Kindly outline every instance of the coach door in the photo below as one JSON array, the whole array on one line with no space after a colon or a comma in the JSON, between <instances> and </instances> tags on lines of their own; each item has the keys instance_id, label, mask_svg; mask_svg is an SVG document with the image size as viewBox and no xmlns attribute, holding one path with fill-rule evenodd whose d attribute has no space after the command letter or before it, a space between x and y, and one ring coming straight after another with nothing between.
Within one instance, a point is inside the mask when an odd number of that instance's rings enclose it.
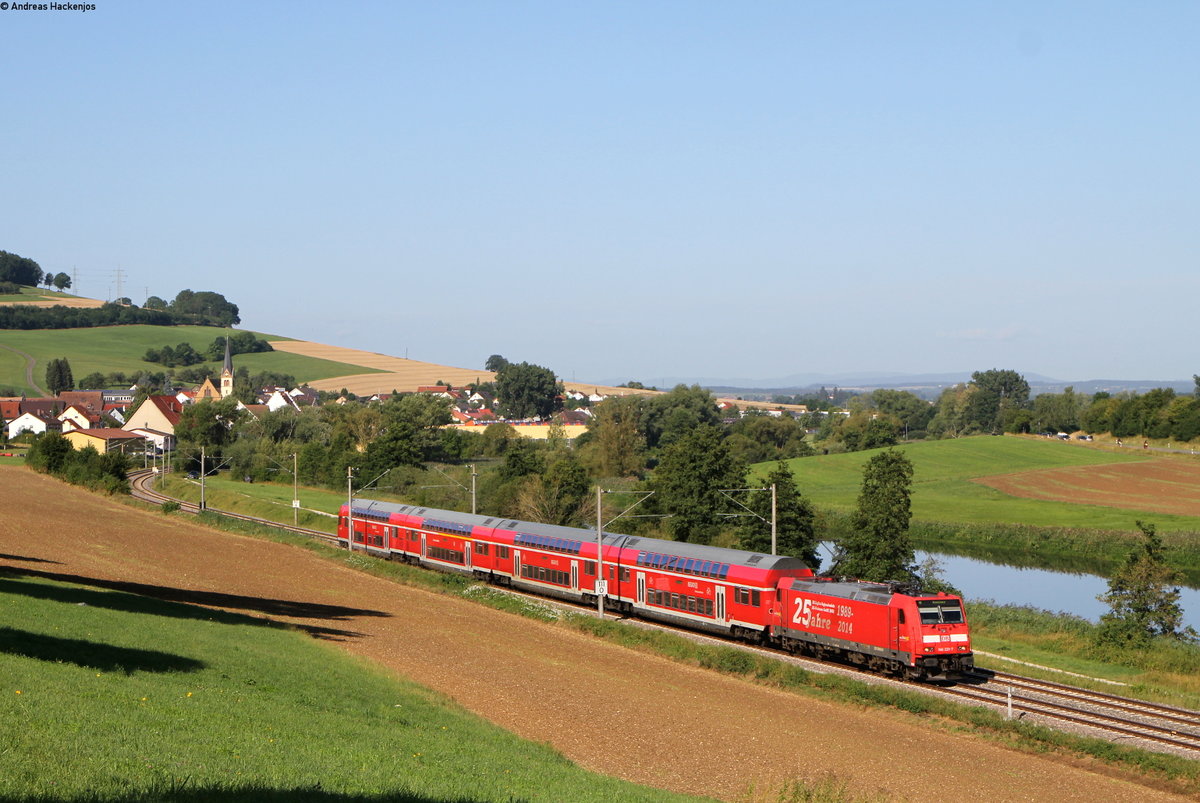
<instances>
[{"instance_id":1,"label":"coach door","mask_svg":"<svg viewBox=\"0 0 1200 803\"><path fill-rule=\"evenodd\" d=\"M521 576L521 555L520 550L514 549L513 553L514 557L513 564L513 573L512 575L513 579L519 579Z\"/></svg>"},{"instance_id":2,"label":"coach door","mask_svg":"<svg viewBox=\"0 0 1200 803\"><path fill-rule=\"evenodd\" d=\"M644 605L646 600L646 587L645 572L637 572L637 603L640 605Z\"/></svg>"},{"instance_id":3,"label":"coach door","mask_svg":"<svg viewBox=\"0 0 1200 803\"><path fill-rule=\"evenodd\" d=\"M570 577L572 590L579 590L579 570L578 561L572 560L570 565L571 565Z\"/></svg>"},{"instance_id":4,"label":"coach door","mask_svg":"<svg viewBox=\"0 0 1200 803\"><path fill-rule=\"evenodd\" d=\"M900 647L900 631L905 622L904 610L896 607L890 607L888 615L889 623L889 648L894 651L899 651Z\"/></svg>"},{"instance_id":5,"label":"coach door","mask_svg":"<svg viewBox=\"0 0 1200 803\"><path fill-rule=\"evenodd\" d=\"M723 586L716 586L716 618L718 622L722 622L726 621L726 609L725 605L726 593L726 588Z\"/></svg>"},{"instance_id":6,"label":"coach door","mask_svg":"<svg viewBox=\"0 0 1200 803\"><path fill-rule=\"evenodd\" d=\"M420 551L421 559L424 560L427 558L427 551L426 534L421 532L420 539Z\"/></svg>"},{"instance_id":7,"label":"coach door","mask_svg":"<svg viewBox=\"0 0 1200 803\"><path fill-rule=\"evenodd\" d=\"M472 559L473 545L471 541L463 540L464 550L464 565L467 570L472 569Z\"/></svg>"}]
</instances>

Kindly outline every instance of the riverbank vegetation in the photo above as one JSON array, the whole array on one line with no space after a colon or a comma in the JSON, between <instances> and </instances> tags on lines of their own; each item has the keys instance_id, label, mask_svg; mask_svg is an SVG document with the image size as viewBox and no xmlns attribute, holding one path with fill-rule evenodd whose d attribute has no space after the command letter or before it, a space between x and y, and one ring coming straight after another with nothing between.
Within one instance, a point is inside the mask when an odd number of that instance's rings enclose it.
<instances>
[{"instance_id":1,"label":"riverbank vegetation","mask_svg":"<svg viewBox=\"0 0 1200 803\"><path fill-rule=\"evenodd\" d=\"M985 601L975 601L967 605L977 666L1034 676L1193 709L1200 709L1200 648L1196 644L1159 636L1129 647L1105 642L1101 626L1070 614L1048 612L1025 606L999 605Z\"/></svg>"}]
</instances>

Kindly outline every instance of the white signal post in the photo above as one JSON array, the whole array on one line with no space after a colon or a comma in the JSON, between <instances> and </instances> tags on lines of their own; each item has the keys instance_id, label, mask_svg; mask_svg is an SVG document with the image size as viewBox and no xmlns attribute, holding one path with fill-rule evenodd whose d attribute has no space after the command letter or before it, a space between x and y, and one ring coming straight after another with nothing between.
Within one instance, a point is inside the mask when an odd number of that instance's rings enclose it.
<instances>
[{"instance_id":1,"label":"white signal post","mask_svg":"<svg viewBox=\"0 0 1200 803\"><path fill-rule=\"evenodd\" d=\"M614 491L603 491L598 485L596 490L597 526L597 577L596 581L597 611L600 618L604 617L604 604L607 593L607 582L604 576L603 545L603 516L602 493L614 493ZM655 492L651 491L644 493L642 497L608 522L609 525L622 517Z\"/></svg>"},{"instance_id":2,"label":"white signal post","mask_svg":"<svg viewBox=\"0 0 1200 803\"><path fill-rule=\"evenodd\" d=\"M598 616L602 619L604 614L604 603L607 590L604 575L603 548L603 529L602 518L603 514L602 503L602 491L598 484L596 491L597 524L596 528L597 534L597 577L596 581L597 609Z\"/></svg>"},{"instance_id":3,"label":"white signal post","mask_svg":"<svg viewBox=\"0 0 1200 803\"><path fill-rule=\"evenodd\" d=\"M352 552L353 532L353 510L352 506L353 502L352 481L354 469L352 466L347 466L348 513L347 522L348 526L347 535L347 545L348 551Z\"/></svg>"}]
</instances>

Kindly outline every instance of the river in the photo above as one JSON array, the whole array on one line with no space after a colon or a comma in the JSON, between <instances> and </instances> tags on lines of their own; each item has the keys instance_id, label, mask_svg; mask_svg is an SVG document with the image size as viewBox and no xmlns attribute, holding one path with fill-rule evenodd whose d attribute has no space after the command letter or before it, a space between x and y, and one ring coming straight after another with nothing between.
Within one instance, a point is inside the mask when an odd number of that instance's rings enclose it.
<instances>
[{"instance_id":1,"label":"river","mask_svg":"<svg viewBox=\"0 0 1200 803\"><path fill-rule=\"evenodd\" d=\"M1066 573L1040 569L1012 567L959 556L933 553L941 568L941 574L946 581L961 589L968 600L991 600L1001 604L1026 605L1054 612L1066 612L1096 622L1109 608L1096 598L1108 590L1108 579L1096 575ZM1200 588L1181 587L1180 603L1184 610L1185 623L1200 630ZM929 553L917 552L918 564L925 560Z\"/></svg>"},{"instance_id":2,"label":"river","mask_svg":"<svg viewBox=\"0 0 1200 803\"><path fill-rule=\"evenodd\" d=\"M1014 567L961 556L917 551L916 560L919 565L932 555L939 564L942 579L962 590L966 600L989 600L1000 604L1025 605L1053 612L1065 612L1096 622L1109 608L1096 598L1107 591L1108 579L1096 575L1068 573L1042 569ZM1184 608L1184 623L1200 630L1200 588L1181 587L1180 605Z\"/></svg>"}]
</instances>

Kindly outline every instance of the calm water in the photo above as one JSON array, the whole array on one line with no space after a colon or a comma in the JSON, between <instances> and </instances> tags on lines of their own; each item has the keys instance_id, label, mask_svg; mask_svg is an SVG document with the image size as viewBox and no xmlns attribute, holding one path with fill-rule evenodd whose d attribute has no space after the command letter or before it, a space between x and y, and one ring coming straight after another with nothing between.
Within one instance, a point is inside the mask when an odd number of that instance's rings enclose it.
<instances>
[{"instance_id":1,"label":"calm water","mask_svg":"<svg viewBox=\"0 0 1200 803\"><path fill-rule=\"evenodd\" d=\"M1106 578L1088 574L1074 574L1038 569L1012 567L959 556L935 554L945 579L962 590L967 599L993 600L998 603L1028 605L1049 611L1070 613L1096 622L1109 608L1095 598L1107 591L1108 583ZM1200 589L1181 587L1181 604L1184 609L1186 623L1200 630ZM917 552L918 563L926 559L926 553Z\"/></svg>"},{"instance_id":2,"label":"calm water","mask_svg":"<svg viewBox=\"0 0 1200 803\"><path fill-rule=\"evenodd\" d=\"M1066 573L1040 569L1013 567L960 556L932 553L940 565L942 578L962 590L967 600L991 600L1000 604L1026 605L1054 612L1067 612L1095 622L1109 609L1096 598L1107 591L1107 579L1095 575ZM1181 604L1184 610L1186 624L1200 630L1200 588L1181 587ZM916 552L919 565L930 553Z\"/></svg>"}]
</instances>

